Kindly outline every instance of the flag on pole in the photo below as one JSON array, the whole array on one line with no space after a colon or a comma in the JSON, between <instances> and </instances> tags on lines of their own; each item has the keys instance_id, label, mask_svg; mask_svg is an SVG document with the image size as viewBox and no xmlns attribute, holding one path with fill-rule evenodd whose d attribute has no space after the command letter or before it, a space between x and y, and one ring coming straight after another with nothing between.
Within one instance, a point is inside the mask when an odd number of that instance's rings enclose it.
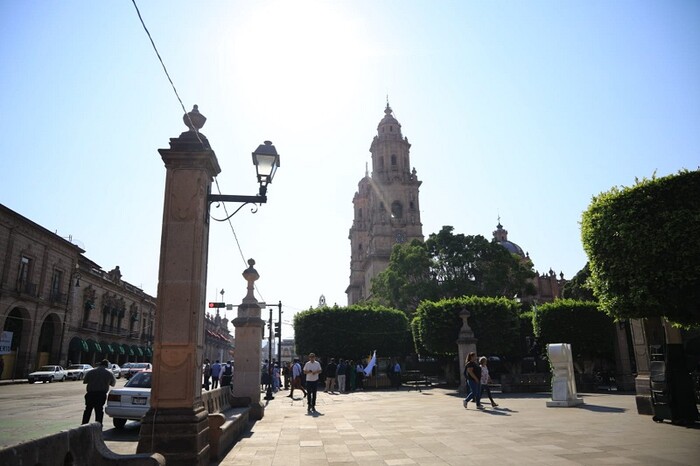
<instances>
[{"instance_id":1,"label":"flag on pole","mask_svg":"<svg viewBox=\"0 0 700 466\"><path fill-rule=\"evenodd\" d=\"M372 371L372 370L376 364L376 350L374 350L372 357L369 362L364 371L365 376L369 377L371 375Z\"/></svg>"}]
</instances>

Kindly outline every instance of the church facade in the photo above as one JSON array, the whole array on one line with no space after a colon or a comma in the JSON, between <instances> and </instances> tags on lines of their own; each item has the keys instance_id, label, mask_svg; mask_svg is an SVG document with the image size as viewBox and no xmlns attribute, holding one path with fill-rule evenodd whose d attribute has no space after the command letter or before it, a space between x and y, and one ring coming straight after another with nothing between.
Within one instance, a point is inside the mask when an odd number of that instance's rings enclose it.
<instances>
[{"instance_id":1,"label":"church facade","mask_svg":"<svg viewBox=\"0 0 700 466\"><path fill-rule=\"evenodd\" d=\"M402 135L401 125L393 115L393 111L387 102L383 117L378 126L370 147L372 169L370 174L368 169L358 185L358 189L353 198L354 218L349 234L351 249L350 283L346 291L349 306L367 299L371 296L371 280L387 268L393 246L397 243L409 242L415 239L424 240L419 206L419 189L422 182L418 180L416 169L411 167L410 158L410 144L407 138Z\"/></svg>"}]
</instances>

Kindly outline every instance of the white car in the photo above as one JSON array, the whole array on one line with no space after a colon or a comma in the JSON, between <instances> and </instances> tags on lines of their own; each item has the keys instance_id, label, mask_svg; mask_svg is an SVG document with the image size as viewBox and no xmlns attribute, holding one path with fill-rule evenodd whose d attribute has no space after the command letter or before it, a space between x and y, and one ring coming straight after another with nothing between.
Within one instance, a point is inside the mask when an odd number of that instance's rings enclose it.
<instances>
[{"instance_id":1,"label":"white car","mask_svg":"<svg viewBox=\"0 0 700 466\"><path fill-rule=\"evenodd\" d=\"M29 383L33 383L37 381L40 381L44 383L48 382L59 381L64 382L67 376L66 372L61 366L55 365L48 365L40 367L38 371L33 372L28 375L28 379Z\"/></svg>"},{"instance_id":2,"label":"white car","mask_svg":"<svg viewBox=\"0 0 700 466\"><path fill-rule=\"evenodd\" d=\"M121 369L119 365L114 363L110 363L109 365L109 369L118 380L121 376Z\"/></svg>"},{"instance_id":3,"label":"white car","mask_svg":"<svg viewBox=\"0 0 700 466\"><path fill-rule=\"evenodd\" d=\"M66 378L70 380L82 380L88 371L92 370L92 366L88 364L71 364L66 370Z\"/></svg>"},{"instance_id":4,"label":"white car","mask_svg":"<svg viewBox=\"0 0 700 466\"><path fill-rule=\"evenodd\" d=\"M121 388L114 389L109 392L105 409L105 413L113 418L113 425L118 429L123 428L128 420L133 420L140 421L150 408L151 387L152 373L150 370L136 372L125 385Z\"/></svg>"}]
</instances>

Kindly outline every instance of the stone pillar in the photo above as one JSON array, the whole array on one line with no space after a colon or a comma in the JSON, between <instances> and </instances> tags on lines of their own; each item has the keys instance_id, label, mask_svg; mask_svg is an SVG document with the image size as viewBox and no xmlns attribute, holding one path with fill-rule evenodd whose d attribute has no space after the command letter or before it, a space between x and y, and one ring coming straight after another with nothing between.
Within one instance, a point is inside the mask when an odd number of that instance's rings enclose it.
<instances>
[{"instance_id":1,"label":"stone pillar","mask_svg":"<svg viewBox=\"0 0 700 466\"><path fill-rule=\"evenodd\" d=\"M476 344L477 340L474 336L474 334L468 323L468 318L470 317L470 313L466 308L460 312L460 318L462 318L463 322L457 342L458 343L460 376L460 387L459 389L460 393L466 393L467 390L466 385L466 380L463 374L463 369L467 356L471 352L477 352Z\"/></svg>"},{"instance_id":2,"label":"stone pillar","mask_svg":"<svg viewBox=\"0 0 700 466\"><path fill-rule=\"evenodd\" d=\"M207 196L214 176L221 172L217 159L206 138L196 131L203 126L205 119L194 107L193 111L183 117L190 130L170 140L170 149L159 149L166 168L166 175L154 344L153 380L150 409L142 421L137 453L156 452L164 454L168 465L209 465L208 414L201 400L201 363L204 341L204 321L209 229Z\"/></svg>"},{"instance_id":3,"label":"stone pillar","mask_svg":"<svg viewBox=\"0 0 700 466\"><path fill-rule=\"evenodd\" d=\"M634 377L632 373L632 366L627 335L627 326L629 325L627 321L621 321L615 325L615 330L616 338L614 348L616 363L616 372L615 377L618 390L627 391L633 391L635 387Z\"/></svg>"},{"instance_id":4,"label":"stone pillar","mask_svg":"<svg viewBox=\"0 0 700 466\"><path fill-rule=\"evenodd\" d=\"M653 415L653 407L651 398L650 377L650 357L648 349L648 345L645 332L643 319L630 319L629 321L637 373L635 380L636 403L639 414Z\"/></svg>"},{"instance_id":5,"label":"stone pillar","mask_svg":"<svg viewBox=\"0 0 700 466\"><path fill-rule=\"evenodd\" d=\"M261 343L263 335L264 322L261 318L261 308L254 295L254 283L260 276L254 268L255 261L251 258L248 262L250 267L243 272L243 276L247 282L247 294L238 308L238 315L232 322L235 328L235 371L233 389L233 394L239 404L249 405L251 409L249 415L250 419L259 420L264 416L264 405L260 402L261 361Z\"/></svg>"}]
</instances>

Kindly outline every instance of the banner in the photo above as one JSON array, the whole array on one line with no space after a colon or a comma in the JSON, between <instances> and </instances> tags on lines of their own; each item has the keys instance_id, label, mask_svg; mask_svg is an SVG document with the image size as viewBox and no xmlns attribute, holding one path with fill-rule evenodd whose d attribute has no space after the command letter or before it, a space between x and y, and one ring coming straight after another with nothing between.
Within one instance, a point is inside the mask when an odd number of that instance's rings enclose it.
<instances>
[{"instance_id":1,"label":"banner","mask_svg":"<svg viewBox=\"0 0 700 466\"><path fill-rule=\"evenodd\" d=\"M364 371L365 376L369 377L371 375L372 371L372 370L376 364L376 350L375 350L372 357Z\"/></svg>"},{"instance_id":2,"label":"banner","mask_svg":"<svg viewBox=\"0 0 700 466\"><path fill-rule=\"evenodd\" d=\"M11 354L11 348L13 336L13 332L7 331L3 331L0 337L0 354Z\"/></svg>"}]
</instances>

